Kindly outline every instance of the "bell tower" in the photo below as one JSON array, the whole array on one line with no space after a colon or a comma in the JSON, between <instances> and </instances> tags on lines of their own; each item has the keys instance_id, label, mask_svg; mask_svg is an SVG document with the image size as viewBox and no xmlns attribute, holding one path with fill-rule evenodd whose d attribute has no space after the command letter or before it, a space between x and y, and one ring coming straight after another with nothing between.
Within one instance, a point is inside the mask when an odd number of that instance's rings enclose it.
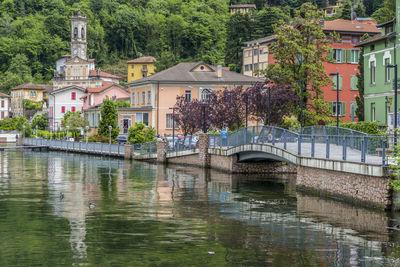
<instances>
[{"instance_id":1,"label":"bell tower","mask_svg":"<svg viewBox=\"0 0 400 267\"><path fill-rule=\"evenodd\" d=\"M79 57L83 59L87 60L87 53L86 24L87 18L81 13L80 9L79 9L76 15L75 15L70 18L71 24L71 57Z\"/></svg>"}]
</instances>

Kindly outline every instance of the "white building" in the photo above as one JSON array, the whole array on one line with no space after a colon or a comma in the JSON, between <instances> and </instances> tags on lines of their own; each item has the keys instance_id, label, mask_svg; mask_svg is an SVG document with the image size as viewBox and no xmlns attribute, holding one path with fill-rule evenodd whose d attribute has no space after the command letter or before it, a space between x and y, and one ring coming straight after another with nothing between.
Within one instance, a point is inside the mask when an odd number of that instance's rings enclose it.
<instances>
[{"instance_id":1,"label":"white building","mask_svg":"<svg viewBox=\"0 0 400 267\"><path fill-rule=\"evenodd\" d=\"M0 93L0 119L5 119L3 118L9 117L10 101L10 96L6 94Z\"/></svg>"},{"instance_id":2,"label":"white building","mask_svg":"<svg viewBox=\"0 0 400 267\"><path fill-rule=\"evenodd\" d=\"M69 86L59 89L55 90L50 93L49 102L49 123L50 129L55 130L61 127L61 121L64 115L69 111L73 112L78 111L82 111L83 105L83 100L80 99L85 95L85 89L81 87L77 86Z\"/></svg>"}]
</instances>

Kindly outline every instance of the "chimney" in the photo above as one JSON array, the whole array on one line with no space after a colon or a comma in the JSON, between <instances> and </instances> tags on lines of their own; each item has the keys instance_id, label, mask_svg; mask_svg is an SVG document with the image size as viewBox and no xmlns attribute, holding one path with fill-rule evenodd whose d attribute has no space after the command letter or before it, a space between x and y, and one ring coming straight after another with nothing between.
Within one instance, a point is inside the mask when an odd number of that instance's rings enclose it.
<instances>
[{"instance_id":1,"label":"chimney","mask_svg":"<svg viewBox=\"0 0 400 267\"><path fill-rule=\"evenodd\" d=\"M222 78L222 65L218 65L217 68L217 78Z\"/></svg>"}]
</instances>

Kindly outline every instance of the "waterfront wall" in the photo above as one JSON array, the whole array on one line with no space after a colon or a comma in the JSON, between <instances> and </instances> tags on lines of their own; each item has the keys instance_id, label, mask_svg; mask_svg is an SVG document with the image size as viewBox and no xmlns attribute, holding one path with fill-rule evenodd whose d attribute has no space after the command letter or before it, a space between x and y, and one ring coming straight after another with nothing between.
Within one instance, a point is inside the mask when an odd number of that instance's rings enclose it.
<instances>
[{"instance_id":1,"label":"waterfront wall","mask_svg":"<svg viewBox=\"0 0 400 267\"><path fill-rule=\"evenodd\" d=\"M358 202L367 206L375 206L381 208L387 208L392 206L392 191L389 185L391 178L389 177L381 177L349 173L323 169L298 166L297 169L297 176L296 185L300 190L313 191L322 194L333 196L340 200L349 200L353 202Z\"/></svg>"}]
</instances>

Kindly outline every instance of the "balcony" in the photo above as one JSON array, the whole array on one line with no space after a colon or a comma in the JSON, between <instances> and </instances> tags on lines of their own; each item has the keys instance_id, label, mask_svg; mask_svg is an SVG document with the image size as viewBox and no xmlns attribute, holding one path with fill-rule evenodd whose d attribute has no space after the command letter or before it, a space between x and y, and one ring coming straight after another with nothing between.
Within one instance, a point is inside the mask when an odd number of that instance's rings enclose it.
<instances>
[{"instance_id":1,"label":"balcony","mask_svg":"<svg viewBox=\"0 0 400 267\"><path fill-rule=\"evenodd\" d=\"M141 71L142 69L142 72L148 72L148 68L146 67L142 67Z\"/></svg>"}]
</instances>

